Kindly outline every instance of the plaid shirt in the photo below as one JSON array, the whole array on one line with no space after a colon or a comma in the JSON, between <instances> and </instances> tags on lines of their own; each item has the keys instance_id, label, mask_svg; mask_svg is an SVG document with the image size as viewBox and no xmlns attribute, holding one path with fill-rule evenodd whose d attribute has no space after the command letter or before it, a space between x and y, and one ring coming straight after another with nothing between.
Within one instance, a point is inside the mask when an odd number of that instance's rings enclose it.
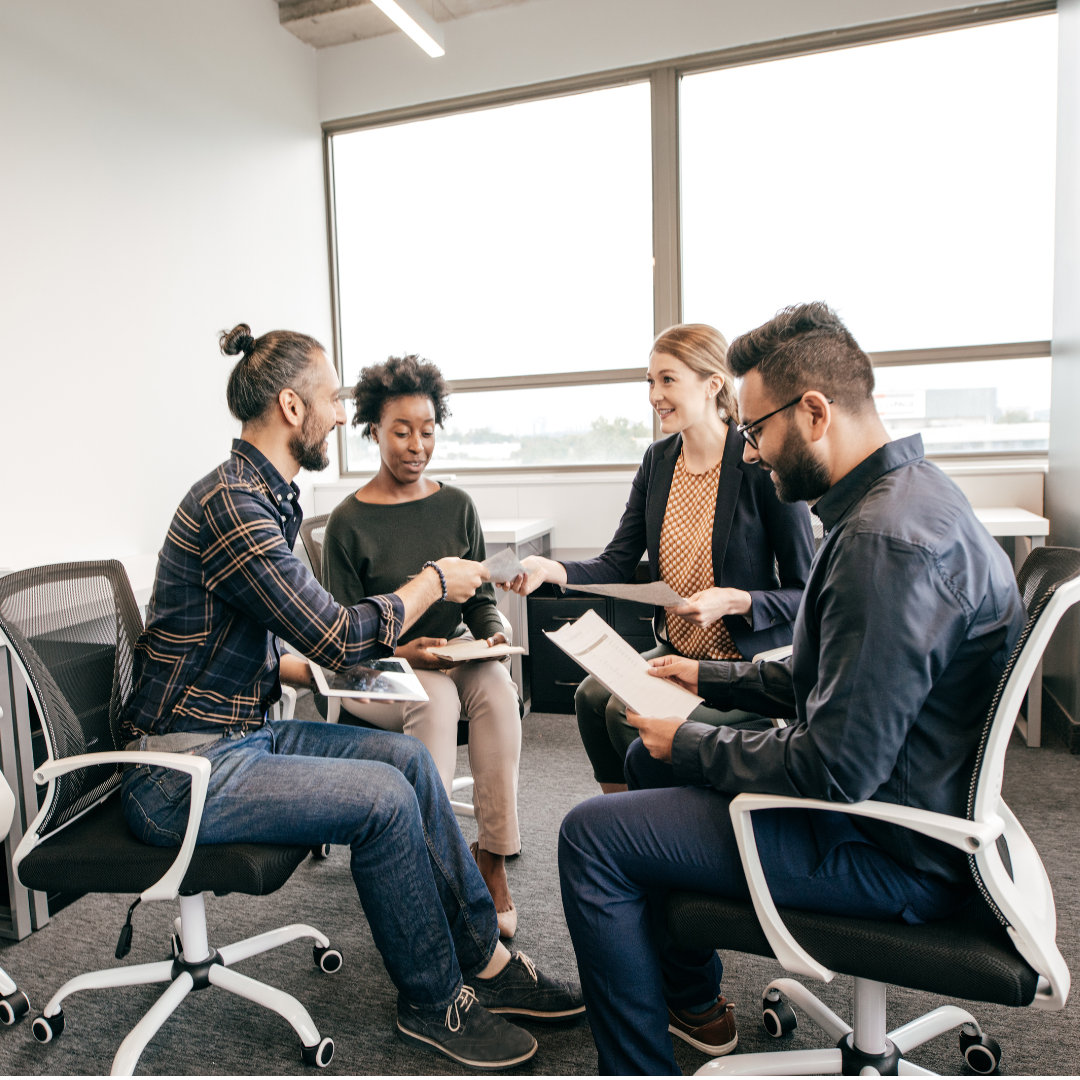
<instances>
[{"instance_id":1,"label":"plaid shirt","mask_svg":"<svg viewBox=\"0 0 1080 1080\"><path fill-rule=\"evenodd\" d=\"M228 460L194 486L177 509L160 554L147 623L135 649L135 687L124 717L127 737L183 731L220 732L223 727L246 731L262 725L268 707L280 698L278 637L327 668L342 669L369 657L392 654L401 630L404 606L396 594L374 596L351 607L339 606L292 551L303 515L297 501L298 487L287 482L259 450L237 438Z\"/></svg>"}]
</instances>

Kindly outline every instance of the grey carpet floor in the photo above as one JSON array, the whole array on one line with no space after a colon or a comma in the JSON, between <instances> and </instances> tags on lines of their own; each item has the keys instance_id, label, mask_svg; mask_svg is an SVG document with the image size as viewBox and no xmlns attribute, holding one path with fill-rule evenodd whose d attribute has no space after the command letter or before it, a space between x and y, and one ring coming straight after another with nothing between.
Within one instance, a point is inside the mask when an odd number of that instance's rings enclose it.
<instances>
[{"instance_id":1,"label":"grey carpet floor","mask_svg":"<svg viewBox=\"0 0 1080 1080\"><path fill-rule=\"evenodd\" d=\"M241 963L239 970L295 993L337 1047L328 1074L427 1075L465 1073L448 1060L401 1043L394 1035L395 992L376 951L350 879L346 850L338 848L324 861L309 859L280 892L266 898L210 898L207 903L210 942L220 944L298 920L318 926L345 955L344 969L330 976L317 971L308 944L297 942ZM574 958L562 912L556 864L557 827L569 808L596 792L572 717L534 714L526 717L520 792L523 855L509 864L509 877L520 915L516 945L554 975L574 975ZM143 1053L138 1071L145 1074L298 1075L306 1073L292 1029L276 1015L217 989L190 996ZM1039 846L1056 892L1061 948L1072 971L1080 973L1080 861L1075 852L1079 813L1080 759L1053 745L1033 751L1014 738L1005 778L1006 797ZM0 1032L0 1072L10 1075L90 1075L107 1073L119 1041L161 992L153 986L77 994L66 1002L64 1036L45 1047L34 1042L28 1021ZM30 996L33 1016L63 981L79 972L115 965L112 954L130 897L86 896L60 911L46 927L20 942L0 943L0 964ZM1080 1008L1075 995L1063 1012L1054 1014L979 1005L971 1010L1004 1047L1004 1071L1013 1075L1074 1075L1080 1066ZM730 953L726 958L725 992L737 1003L742 1052L778 1049L761 1029L758 1005L763 985L783 972L775 962ZM593 1075L598 1067L587 1020L564 1026L533 1025L541 1049L518 1074ZM145 905L136 913L131 963L163 959L175 911L170 904ZM966 1074L953 1035L945 1035L912 1054L918 1064L946 1075ZM927 994L894 989L889 996L888 1019L893 1027L941 1003ZM840 975L819 994L840 1016L848 1016L851 980ZM807 1021L784 1045L807 1048L824 1045L821 1032ZM679 1041L675 1054L684 1072L693 1072L706 1058ZM468 840L475 838L475 825L465 818L461 825Z\"/></svg>"}]
</instances>

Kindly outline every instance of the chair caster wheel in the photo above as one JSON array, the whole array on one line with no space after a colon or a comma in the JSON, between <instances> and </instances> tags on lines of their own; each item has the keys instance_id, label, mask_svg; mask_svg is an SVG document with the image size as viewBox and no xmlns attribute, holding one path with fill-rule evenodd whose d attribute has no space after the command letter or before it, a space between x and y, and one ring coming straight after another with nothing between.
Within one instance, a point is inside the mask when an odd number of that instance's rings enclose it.
<instances>
[{"instance_id":1,"label":"chair caster wheel","mask_svg":"<svg viewBox=\"0 0 1080 1080\"><path fill-rule=\"evenodd\" d=\"M0 997L0 1023L11 1026L29 1012L29 1002L24 992L17 988L10 994Z\"/></svg>"},{"instance_id":2,"label":"chair caster wheel","mask_svg":"<svg viewBox=\"0 0 1080 1080\"><path fill-rule=\"evenodd\" d=\"M331 849L331 846L328 842L320 845L314 846L311 850L312 856L316 859L324 859L329 857Z\"/></svg>"},{"instance_id":3,"label":"chair caster wheel","mask_svg":"<svg viewBox=\"0 0 1080 1080\"><path fill-rule=\"evenodd\" d=\"M780 992L774 988L769 990L763 995L762 1004L762 1022L767 1033L773 1038L779 1039L795 1030L798 1026L797 1015L791 1007L783 998Z\"/></svg>"},{"instance_id":4,"label":"chair caster wheel","mask_svg":"<svg viewBox=\"0 0 1080 1080\"><path fill-rule=\"evenodd\" d=\"M317 1044L310 1047L302 1045L301 1052L302 1058L305 1064L315 1066L319 1068L325 1068L330 1062L334 1053L334 1043L331 1037L325 1037Z\"/></svg>"},{"instance_id":5,"label":"chair caster wheel","mask_svg":"<svg viewBox=\"0 0 1080 1080\"><path fill-rule=\"evenodd\" d=\"M35 1018L32 1023L32 1033L39 1043L45 1044L52 1041L63 1033L65 1024L63 1011L59 1010L52 1018L41 1015Z\"/></svg>"},{"instance_id":6,"label":"chair caster wheel","mask_svg":"<svg viewBox=\"0 0 1080 1080\"><path fill-rule=\"evenodd\" d=\"M343 963L343 957L339 950L329 947L313 946L313 957L315 962L324 973L333 973L339 970Z\"/></svg>"},{"instance_id":7,"label":"chair caster wheel","mask_svg":"<svg viewBox=\"0 0 1080 1080\"><path fill-rule=\"evenodd\" d=\"M975 1072L982 1075L989 1075L997 1072L1003 1059L1000 1045L995 1039L980 1032L975 1024L967 1023L961 1027L959 1035L959 1047L968 1066Z\"/></svg>"},{"instance_id":8,"label":"chair caster wheel","mask_svg":"<svg viewBox=\"0 0 1080 1080\"><path fill-rule=\"evenodd\" d=\"M178 934L172 933L170 936L170 954L169 959L178 960L182 954L182 945L181 940Z\"/></svg>"}]
</instances>

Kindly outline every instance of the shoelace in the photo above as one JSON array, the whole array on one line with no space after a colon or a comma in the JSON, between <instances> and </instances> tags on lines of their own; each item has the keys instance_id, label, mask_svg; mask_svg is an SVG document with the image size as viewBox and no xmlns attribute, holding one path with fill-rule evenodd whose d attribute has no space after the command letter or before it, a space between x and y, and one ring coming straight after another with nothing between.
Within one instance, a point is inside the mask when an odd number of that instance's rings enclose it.
<instances>
[{"instance_id":1,"label":"shoelace","mask_svg":"<svg viewBox=\"0 0 1080 1080\"><path fill-rule=\"evenodd\" d=\"M538 983L538 978L536 968L534 962L523 953L519 951L516 955L528 972L534 982Z\"/></svg>"},{"instance_id":2,"label":"shoelace","mask_svg":"<svg viewBox=\"0 0 1080 1080\"><path fill-rule=\"evenodd\" d=\"M476 995L472 988L467 985L463 985L458 997L448 1006L445 1019L445 1025L449 1031L456 1033L464 1027L461 1014L463 1010L466 1014L477 1001Z\"/></svg>"}]
</instances>

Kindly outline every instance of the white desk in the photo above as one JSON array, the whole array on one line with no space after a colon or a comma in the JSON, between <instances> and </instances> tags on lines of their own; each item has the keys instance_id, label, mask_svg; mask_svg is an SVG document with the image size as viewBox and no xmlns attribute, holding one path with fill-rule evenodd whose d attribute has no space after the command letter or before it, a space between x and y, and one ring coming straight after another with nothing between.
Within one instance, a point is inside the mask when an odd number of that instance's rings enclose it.
<instances>
[{"instance_id":1,"label":"white desk","mask_svg":"<svg viewBox=\"0 0 1080 1080\"><path fill-rule=\"evenodd\" d=\"M1017 507L975 507L974 511L979 520L984 524L992 536L998 538L1013 537L1017 540L1014 553L1014 566L1017 571L1033 547L1043 546L1049 533L1049 522L1046 518Z\"/></svg>"},{"instance_id":2,"label":"white desk","mask_svg":"<svg viewBox=\"0 0 1080 1080\"><path fill-rule=\"evenodd\" d=\"M976 515L994 538L1015 537L1014 568L1018 571L1032 548L1044 545L1049 532L1049 522L1046 518L1017 507L983 507L974 509ZM1028 746L1037 747L1041 745L1042 666L1041 661L1034 672L1027 696L1027 717L1019 716L1016 725Z\"/></svg>"}]
</instances>

